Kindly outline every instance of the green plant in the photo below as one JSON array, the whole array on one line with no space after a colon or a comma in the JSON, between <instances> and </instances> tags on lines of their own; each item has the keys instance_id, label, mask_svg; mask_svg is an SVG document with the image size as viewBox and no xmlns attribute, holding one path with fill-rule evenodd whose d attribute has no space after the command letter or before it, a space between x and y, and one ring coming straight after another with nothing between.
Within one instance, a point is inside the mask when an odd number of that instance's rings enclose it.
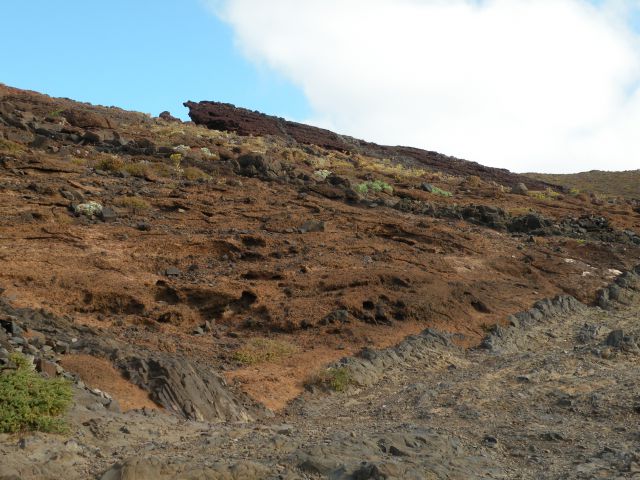
<instances>
[{"instance_id":1,"label":"green plant","mask_svg":"<svg viewBox=\"0 0 640 480\"><path fill-rule=\"evenodd\" d=\"M349 386L353 384L351 373L347 367L332 367L317 373L314 375L306 382L307 386L312 386L319 387L324 390L329 390L337 392L345 392Z\"/></svg>"},{"instance_id":2,"label":"green plant","mask_svg":"<svg viewBox=\"0 0 640 480\"><path fill-rule=\"evenodd\" d=\"M550 188L545 189L547 190L537 191L531 191L527 192L528 195L539 200L545 200L556 199L561 195L555 191Z\"/></svg>"},{"instance_id":3,"label":"green plant","mask_svg":"<svg viewBox=\"0 0 640 480\"><path fill-rule=\"evenodd\" d=\"M169 157L175 168L179 168L183 157L183 153L173 153Z\"/></svg>"},{"instance_id":4,"label":"green plant","mask_svg":"<svg viewBox=\"0 0 640 480\"><path fill-rule=\"evenodd\" d=\"M141 213L149 209L150 205L147 201L140 197L130 196L122 197L116 200L116 204L121 207L126 208L130 210L135 213Z\"/></svg>"},{"instance_id":5,"label":"green plant","mask_svg":"<svg viewBox=\"0 0 640 480\"><path fill-rule=\"evenodd\" d=\"M329 170L325 169L320 169L315 171L314 172L314 176L315 176L323 180L330 176L333 173Z\"/></svg>"},{"instance_id":6,"label":"green plant","mask_svg":"<svg viewBox=\"0 0 640 480\"><path fill-rule=\"evenodd\" d=\"M452 197L453 195L451 192L441 189L438 187L434 186L431 192L432 194L437 195L444 197Z\"/></svg>"},{"instance_id":7,"label":"green plant","mask_svg":"<svg viewBox=\"0 0 640 480\"><path fill-rule=\"evenodd\" d=\"M363 195L367 195L371 191L375 193L385 192L393 195L393 187L387 183L383 181L379 180L369 181L359 184L354 188L357 192Z\"/></svg>"},{"instance_id":8,"label":"green plant","mask_svg":"<svg viewBox=\"0 0 640 480\"><path fill-rule=\"evenodd\" d=\"M70 383L64 379L45 379L35 371L25 357L20 354L12 354L10 360L18 367L14 370L9 370L0 374L0 433L13 433L25 430L32 430L57 433L62 433L68 430L68 426L61 417L70 406L73 396Z\"/></svg>"},{"instance_id":9,"label":"green plant","mask_svg":"<svg viewBox=\"0 0 640 480\"><path fill-rule=\"evenodd\" d=\"M289 357L298 351L298 347L286 341L272 339L260 338L252 338L243 346L234 352L233 359L245 365L252 365L269 361L275 361L284 358Z\"/></svg>"},{"instance_id":10,"label":"green plant","mask_svg":"<svg viewBox=\"0 0 640 480\"><path fill-rule=\"evenodd\" d=\"M0 151L7 154L14 155L18 153L24 152L26 149L24 146L18 143L0 138Z\"/></svg>"}]
</instances>

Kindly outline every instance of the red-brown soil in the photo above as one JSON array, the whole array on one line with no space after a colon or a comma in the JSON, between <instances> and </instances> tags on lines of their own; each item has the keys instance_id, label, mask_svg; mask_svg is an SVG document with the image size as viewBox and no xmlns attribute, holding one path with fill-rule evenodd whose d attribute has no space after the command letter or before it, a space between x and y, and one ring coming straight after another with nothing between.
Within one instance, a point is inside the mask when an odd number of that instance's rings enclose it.
<instances>
[{"instance_id":1,"label":"red-brown soil","mask_svg":"<svg viewBox=\"0 0 640 480\"><path fill-rule=\"evenodd\" d=\"M555 220L584 215L606 216L615 230L640 230L640 216L627 204L594 204L589 197L540 198L511 194L481 169L458 174L411 170L396 161L384 163L380 158L305 147L274 137L245 137L114 109L94 107L0 86L0 105L7 111L22 111L22 118L34 116L42 133L63 126L85 140L75 141L68 133L46 135L0 122L0 285L17 306L41 307L94 327L129 343L193 357L203 368L224 369L227 377L258 400L277 410L302 391L304 379L326 364L368 346L388 346L428 326L462 334L460 344L475 345L490 324L504 322L508 314L528 308L535 300L565 292L591 303L597 290L611 278L610 269L623 270L636 263L640 248L632 243L560 236L518 236L461 220L406 213L388 206L401 195L442 207L473 204L491 205L516 215L531 211ZM296 355L265 364L245 367L235 359L234 352L253 336L273 337L300 347ZM114 394L124 408L142 406L143 400L102 363L96 375L81 362L68 359L62 364L86 377L87 383ZM383 192L353 201L340 197L337 188L312 177L324 159L328 168L353 183L382 179L394 187L393 195ZM232 163L251 151L289 165L289 174L240 176ZM70 210L75 194L113 209L116 219L88 219ZM69 126L59 112L69 110L96 115L91 127ZM114 156L139 170L103 170L106 158ZM425 180L453 193L451 198L430 194L417 188ZM212 179L188 180L181 171L191 167L207 172ZM107 139L115 133L128 140L128 148L88 136L86 131ZM339 309L349 311L347 322L329 322L325 317ZM324 222L322 229L301 233L308 221ZM188 146L177 169L173 147ZM144 201L138 209L121 202L129 197ZM208 148L212 157L203 158L201 148Z\"/></svg>"},{"instance_id":2,"label":"red-brown soil","mask_svg":"<svg viewBox=\"0 0 640 480\"><path fill-rule=\"evenodd\" d=\"M109 361L84 354L73 354L62 357L61 364L66 370L80 376L87 386L107 393L117 400L120 406L121 410L125 412L131 410L145 408L157 409L159 408L149 397L148 393L126 380L113 366Z\"/></svg>"}]
</instances>

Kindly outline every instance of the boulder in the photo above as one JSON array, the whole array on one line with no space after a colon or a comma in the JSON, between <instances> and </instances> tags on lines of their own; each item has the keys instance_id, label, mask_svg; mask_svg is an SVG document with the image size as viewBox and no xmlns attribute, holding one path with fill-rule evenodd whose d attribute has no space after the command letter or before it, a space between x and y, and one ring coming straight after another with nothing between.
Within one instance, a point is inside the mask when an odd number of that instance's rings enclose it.
<instances>
[{"instance_id":1,"label":"boulder","mask_svg":"<svg viewBox=\"0 0 640 480\"><path fill-rule=\"evenodd\" d=\"M512 187L511 192L513 194L521 195L525 195L525 197L528 193L528 189L527 186L523 183L518 183L518 184Z\"/></svg>"},{"instance_id":2,"label":"boulder","mask_svg":"<svg viewBox=\"0 0 640 480\"><path fill-rule=\"evenodd\" d=\"M77 127L84 128L109 129L114 127L106 117L91 111L79 109L67 109L62 114L69 124Z\"/></svg>"}]
</instances>

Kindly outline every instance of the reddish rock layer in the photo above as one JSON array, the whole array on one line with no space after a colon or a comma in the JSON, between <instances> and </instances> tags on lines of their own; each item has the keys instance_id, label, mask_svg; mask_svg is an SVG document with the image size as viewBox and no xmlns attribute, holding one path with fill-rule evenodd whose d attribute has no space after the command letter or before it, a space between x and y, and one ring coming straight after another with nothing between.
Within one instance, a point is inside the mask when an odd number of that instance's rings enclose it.
<instances>
[{"instance_id":1,"label":"reddish rock layer","mask_svg":"<svg viewBox=\"0 0 640 480\"><path fill-rule=\"evenodd\" d=\"M189 116L197 124L216 130L234 132L244 136L255 136L272 135L302 144L316 145L327 149L357 153L383 158L390 158L412 164L429 167L435 170L454 175L476 175L485 180L492 180L504 185L511 186L523 183L532 189L544 189L552 185L513 173L507 170L488 167L469 161L431 151L402 146L384 146L342 135L320 128L286 120L282 118L263 114L259 112L236 107L231 104L207 101L197 102L189 101L183 104L189 109Z\"/></svg>"}]
</instances>

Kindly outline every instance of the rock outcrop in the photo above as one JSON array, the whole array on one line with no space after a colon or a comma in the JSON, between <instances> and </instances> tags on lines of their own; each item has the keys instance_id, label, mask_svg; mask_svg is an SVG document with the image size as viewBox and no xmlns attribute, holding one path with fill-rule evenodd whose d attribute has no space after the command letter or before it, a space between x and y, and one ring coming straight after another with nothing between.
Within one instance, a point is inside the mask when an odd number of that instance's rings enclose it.
<instances>
[{"instance_id":1,"label":"rock outcrop","mask_svg":"<svg viewBox=\"0 0 640 480\"><path fill-rule=\"evenodd\" d=\"M335 133L328 130L294 122L242 108L238 108L231 104L207 101L197 102L188 101L183 104L189 109L189 116L197 124L216 130L234 132L244 136L252 135L256 136L273 135L302 145L314 145L330 150L365 154L382 158L393 158L407 163L429 167L435 170L456 175L475 175L487 180L492 180L502 184L512 186L525 185L530 188L543 189L551 185L504 170L483 166L478 163L460 159L431 151L401 146L383 146Z\"/></svg>"}]
</instances>

